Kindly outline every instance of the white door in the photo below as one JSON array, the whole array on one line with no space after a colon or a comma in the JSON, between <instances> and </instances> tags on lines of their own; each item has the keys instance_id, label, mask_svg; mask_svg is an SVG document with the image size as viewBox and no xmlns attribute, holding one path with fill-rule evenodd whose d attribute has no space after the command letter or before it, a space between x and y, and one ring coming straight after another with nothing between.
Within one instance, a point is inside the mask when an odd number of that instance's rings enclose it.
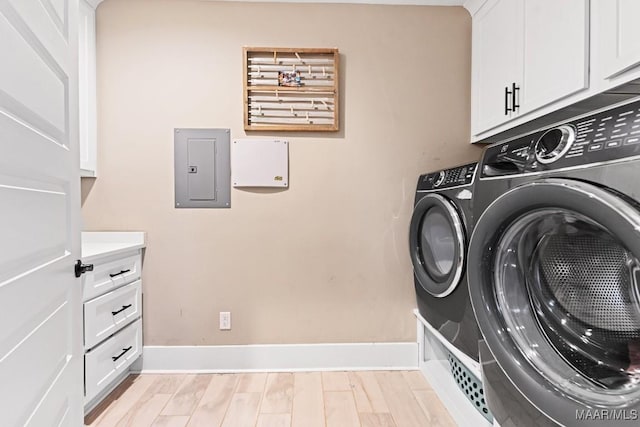
<instances>
[{"instance_id":1,"label":"white door","mask_svg":"<svg viewBox=\"0 0 640 427\"><path fill-rule=\"evenodd\" d=\"M521 82L522 70L523 0L489 0L473 18L472 80L473 96L473 116L472 131L474 135L483 132L508 121L512 113L505 108L513 108L511 93L513 83Z\"/></svg>"},{"instance_id":2,"label":"white door","mask_svg":"<svg viewBox=\"0 0 640 427\"><path fill-rule=\"evenodd\" d=\"M77 0L0 0L0 325L0 426L77 426L82 424L82 360L80 282L73 274L73 266L80 253L77 77Z\"/></svg>"},{"instance_id":3,"label":"white door","mask_svg":"<svg viewBox=\"0 0 640 427\"><path fill-rule=\"evenodd\" d=\"M640 26L637 21L640 14L640 0L596 0L594 4L594 23L596 29L598 48L597 66L600 71L597 77L601 79L611 78L635 66L640 65Z\"/></svg>"},{"instance_id":4,"label":"white door","mask_svg":"<svg viewBox=\"0 0 640 427\"><path fill-rule=\"evenodd\" d=\"M524 2L524 15L523 78L521 88L521 114L526 113L575 93L588 87L589 17L589 9L588 0L537 0Z\"/></svg>"}]
</instances>

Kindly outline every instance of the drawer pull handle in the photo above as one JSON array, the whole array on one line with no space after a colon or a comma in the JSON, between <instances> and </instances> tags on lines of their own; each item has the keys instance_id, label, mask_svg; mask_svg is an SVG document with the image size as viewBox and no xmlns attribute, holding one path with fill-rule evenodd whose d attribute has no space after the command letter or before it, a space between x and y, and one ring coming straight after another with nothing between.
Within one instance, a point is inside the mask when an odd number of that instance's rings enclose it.
<instances>
[{"instance_id":1,"label":"drawer pull handle","mask_svg":"<svg viewBox=\"0 0 640 427\"><path fill-rule=\"evenodd\" d=\"M122 308L116 311L112 311L112 315L114 315L114 316L123 311L131 307L132 305L133 304L129 304L127 305L123 305Z\"/></svg>"},{"instance_id":2,"label":"drawer pull handle","mask_svg":"<svg viewBox=\"0 0 640 427\"><path fill-rule=\"evenodd\" d=\"M129 347L123 349L123 351L117 356L113 356L112 359L114 362L116 361L133 348L131 347L133 346L129 346Z\"/></svg>"},{"instance_id":3,"label":"drawer pull handle","mask_svg":"<svg viewBox=\"0 0 640 427\"><path fill-rule=\"evenodd\" d=\"M110 277L113 278L117 276L122 275L131 271L130 269L126 269L128 270L123 270L118 273L113 274L109 274Z\"/></svg>"}]
</instances>

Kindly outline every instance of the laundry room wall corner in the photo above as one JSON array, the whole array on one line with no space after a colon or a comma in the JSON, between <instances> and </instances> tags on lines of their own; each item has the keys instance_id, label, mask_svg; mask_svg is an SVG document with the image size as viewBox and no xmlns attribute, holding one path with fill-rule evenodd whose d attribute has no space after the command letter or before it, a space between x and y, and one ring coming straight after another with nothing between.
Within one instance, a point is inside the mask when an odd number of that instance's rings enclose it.
<instances>
[{"instance_id":1,"label":"laundry room wall corner","mask_svg":"<svg viewBox=\"0 0 640 427\"><path fill-rule=\"evenodd\" d=\"M414 285L408 250L408 234L416 180L425 171L477 160L480 151L469 143L471 19L463 7L392 6L372 5L221 2L187 0L105 0L97 12L98 160L100 176L84 195L83 218L86 230L145 230L148 236L144 270L144 337L146 346L207 346L216 345L416 342ZM338 47L343 58L340 95L343 100L341 132L299 135L277 134L289 140L290 186L285 192L231 191L231 209L175 209L173 187L173 128L230 128L232 138L271 137L275 134L246 134L243 129L242 46ZM218 330L218 313L232 312L232 330ZM332 22L331 29L319 27L321 22Z\"/></svg>"}]
</instances>

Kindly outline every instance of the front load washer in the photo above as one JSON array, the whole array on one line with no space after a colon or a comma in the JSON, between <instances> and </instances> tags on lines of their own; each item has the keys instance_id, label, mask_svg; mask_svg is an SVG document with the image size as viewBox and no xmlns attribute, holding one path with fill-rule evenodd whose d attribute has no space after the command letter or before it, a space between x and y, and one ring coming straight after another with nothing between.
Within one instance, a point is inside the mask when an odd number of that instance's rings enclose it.
<instances>
[{"instance_id":1,"label":"front load washer","mask_svg":"<svg viewBox=\"0 0 640 427\"><path fill-rule=\"evenodd\" d=\"M469 248L468 275L471 300L484 341L480 348L486 397L495 418L501 425L639 425L640 410L640 100L608 109L488 147L483 154L474 191L474 215L478 215Z\"/></svg>"},{"instance_id":2,"label":"front load washer","mask_svg":"<svg viewBox=\"0 0 640 427\"><path fill-rule=\"evenodd\" d=\"M469 300L466 275L466 256L468 241L473 225L471 212L472 186L476 171L477 163L465 165L420 176L417 185L414 209L410 225L410 254L414 269L414 278L418 308L421 316L447 340L472 359L478 360L478 341L479 333Z\"/></svg>"}]
</instances>

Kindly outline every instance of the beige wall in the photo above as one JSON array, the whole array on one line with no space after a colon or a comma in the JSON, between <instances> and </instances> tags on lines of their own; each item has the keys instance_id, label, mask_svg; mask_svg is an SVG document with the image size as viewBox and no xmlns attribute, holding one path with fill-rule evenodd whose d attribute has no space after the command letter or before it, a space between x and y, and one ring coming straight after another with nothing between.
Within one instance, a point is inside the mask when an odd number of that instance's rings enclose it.
<instances>
[{"instance_id":1,"label":"beige wall","mask_svg":"<svg viewBox=\"0 0 640 427\"><path fill-rule=\"evenodd\" d=\"M83 181L83 213L85 230L147 230L148 244L144 268L145 344L150 345L195 345L269 343L386 342L415 340L414 293L407 239L415 185L419 173L476 159L480 152L469 146L470 16L460 7L373 6L369 5L239 3L180 0L106 0L98 10L99 179ZM242 124L242 46L339 47L341 54L341 132L290 136L290 189L279 192L232 190L232 209L179 210L173 209L173 127L230 127L232 138L245 137ZM218 311L232 311L232 331L217 330Z\"/></svg>"}]
</instances>

